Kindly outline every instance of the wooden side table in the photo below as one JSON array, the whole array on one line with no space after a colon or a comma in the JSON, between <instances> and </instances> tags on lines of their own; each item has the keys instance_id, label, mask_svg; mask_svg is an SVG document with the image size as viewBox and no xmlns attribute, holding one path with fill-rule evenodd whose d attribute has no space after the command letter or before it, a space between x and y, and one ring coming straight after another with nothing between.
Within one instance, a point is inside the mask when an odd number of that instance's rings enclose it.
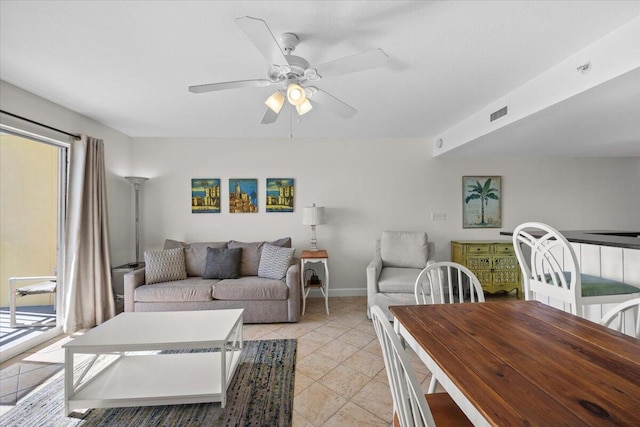
<instances>
[{"instance_id":1,"label":"wooden side table","mask_svg":"<svg viewBox=\"0 0 640 427\"><path fill-rule=\"evenodd\" d=\"M301 262L301 285L303 304L302 311L302 315L304 315L306 307L306 299L311 289L314 288L320 289L325 299L325 304L327 315L329 315L328 301L329 281L328 258L327 250L320 250L314 251L308 250L304 250L300 256ZM325 275L324 278L324 283L313 285L306 283L305 276L305 265L309 263L323 263Z\"/></svg>"}]
</instances>

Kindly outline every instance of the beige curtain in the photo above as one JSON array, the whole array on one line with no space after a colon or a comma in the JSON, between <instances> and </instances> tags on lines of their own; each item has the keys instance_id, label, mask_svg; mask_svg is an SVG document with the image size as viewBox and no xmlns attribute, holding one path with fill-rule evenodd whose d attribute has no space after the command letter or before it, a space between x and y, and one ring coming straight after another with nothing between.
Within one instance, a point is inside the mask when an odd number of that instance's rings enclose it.
<instances>
[{"instance_id":1,"label":"beige curtain","mask_svg":"<svg viewBox=\"0 0 640 427\"><path fill-rule=\"evenodd\" d=\"M105 171L104 162L104 145L102 140L84 136L80 140L72 141L69 167L69 188L67 202L67 218L65 246L63 313L63 328L65 333L72 333L78 330L93 327L106 321L115 315L114 296L111 283Z\"/></svg>"}]
</instances>

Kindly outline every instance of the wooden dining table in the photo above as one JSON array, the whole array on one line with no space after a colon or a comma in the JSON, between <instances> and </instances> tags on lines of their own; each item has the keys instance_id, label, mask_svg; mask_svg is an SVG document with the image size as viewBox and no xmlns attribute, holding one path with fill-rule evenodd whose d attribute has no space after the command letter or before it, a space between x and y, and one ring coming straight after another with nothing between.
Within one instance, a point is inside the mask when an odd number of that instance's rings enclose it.
<instances>
[{"instance_id":1,"label":"wooden dining table","mask_svg":"<svg viewBox=\"0 0 640 427\"><path fill-rule=\"evenodd\" d=\"M640 340L617 332L590 321L534 301L503 301L497 302L400 306L391 306L390 311L395 317L395 329L420 358L473 423L478 426L640 426Z\"/></svg>"}]
</instances>

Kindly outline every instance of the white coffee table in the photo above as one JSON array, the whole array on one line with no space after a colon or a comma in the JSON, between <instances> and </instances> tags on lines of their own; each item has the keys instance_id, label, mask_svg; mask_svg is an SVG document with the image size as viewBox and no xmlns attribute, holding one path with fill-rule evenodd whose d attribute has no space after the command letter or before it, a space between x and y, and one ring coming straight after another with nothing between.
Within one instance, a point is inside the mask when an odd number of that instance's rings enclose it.
<instances>
[{"instance_id":1,"label":"white coffee table","mask_svg":"<svg viewBox=\"0 0 640 427\"><path fill-rule=\"evenodd\" d=\"M226 403L226 391L237 366L242 347L243 309L171 312L129 312L121 314L63 345L65 352L65 412L68 416L73 409L88 408L123 407L212 402L220 402L223 408ZM73 372L79 354L93 355L87 367L78 373ZM190 350L194 349L217 349L217 351L173 354L157 354L159 350ZM108 363L95 363L105 357L111 359ZM107 365L101 369L95 366Z\"/></svg>"}]
</instances>

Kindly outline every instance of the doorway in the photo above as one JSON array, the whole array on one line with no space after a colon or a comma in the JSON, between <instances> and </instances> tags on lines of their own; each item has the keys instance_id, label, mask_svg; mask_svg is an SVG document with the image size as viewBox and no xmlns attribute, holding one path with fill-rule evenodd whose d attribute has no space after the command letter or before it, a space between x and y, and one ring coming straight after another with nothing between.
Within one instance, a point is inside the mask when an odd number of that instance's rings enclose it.
<instances>
[{"instance_id":1,"label":"doorway","mask_svg":"<svg viewBox=\"0 0 640 427\"><path fill-rule=\"evenodd\" d=\"M63 141L59 141L25 132L7 131L3 128L0 137L0 348L0 361L6 360L62 333L60 305L63 285L61 272L63 249L64 224L67 187L67 163L69 144ZM15 292L15 325L10 322L10 277L15 287L23 288L23 292ZM42 283L44 279L24 279L29 277L50 278L56 287L45 289L45 292L37 292L35 285Z\"/></svg>"}]
</instances>

